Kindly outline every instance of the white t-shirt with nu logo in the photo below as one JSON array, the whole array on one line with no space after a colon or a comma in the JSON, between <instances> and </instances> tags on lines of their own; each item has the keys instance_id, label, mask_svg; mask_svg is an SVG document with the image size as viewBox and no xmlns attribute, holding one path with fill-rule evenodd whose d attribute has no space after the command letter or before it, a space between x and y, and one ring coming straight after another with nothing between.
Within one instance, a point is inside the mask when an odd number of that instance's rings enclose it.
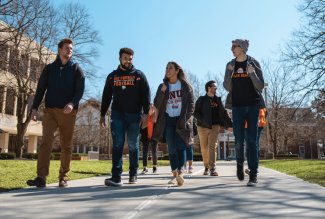
<instances>
[{"instance_id":1,"label":"white t-shirt with nu logo","mask_svg":"<svg viewBox=\"0 0 325 219\"><path fill-rule=\"evenodd\" d=\"M167 102L166 113L168 113L169 116L172 117L180 116L182 106L181 87L181 83L178 79L177 82L173 84L170 84L169 82L169 97Z\"/></svg>"}]
</instances>

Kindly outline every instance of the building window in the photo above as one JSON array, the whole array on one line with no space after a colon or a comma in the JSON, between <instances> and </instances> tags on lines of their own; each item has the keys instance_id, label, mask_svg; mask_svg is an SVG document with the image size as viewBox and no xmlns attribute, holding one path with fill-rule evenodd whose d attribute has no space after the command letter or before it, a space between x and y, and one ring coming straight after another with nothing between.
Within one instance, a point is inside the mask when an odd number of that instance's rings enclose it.
<instances>
[{"instance_id":1,"label":"building window","mask_svg":"<svg viewBox=\"0 0 325 219\"><path fill-rule=\"evenodd\" d=\"M5 87L2 85L0 85L0 113L4 113L2 112L3 104L4 104L3 101L4 103Z\"/></svg>"},{"instance_id":2,"label":"building window","mask_svg":"<svg viewBox=\"0 0 325 219\"><path fill-rule=\"evenodd\" d=\"M0 70L2 70L6 71L7 63L7 53L8 47L5 45L0 45Z\"/></svg>"},{"instance_id":3,"label":"building window","mask_svg":"<svg viewBox=\"0 0 325 219\"><path fill-rule=\"evenodd\" d=\"M11 152L15 152L15 147L17 140L17 136L12 134L10 134L9 137L8 151Z\"/></svg>"},{"instance_id":4,"label":"building window","mask_svg":"<svg viewBox=\"0 0 325 219\"><path fill-rule=\"evenodd\" d=\"M45 66L45 64L44 63L39 61L36 59L31 59L30 64L30 79L33 81L37 81L39 79L40 75L43 70Z\"/></svg>"},{"instance_id":5,"label":"building window","mask_svg":"<svg viewBox=\"0 0 325 219\"><path fill-rule=\"evenodd\" d=\"M5 113L9 115L14 115L14 111L15 97L15 90L11 88L7 88L6 99Z\"/></svg>"},{"instance_id":6,"label":"building window","mask_svg":"<svg viewBox=\"0 0 325 219\"><path fill-rule=\"evenodd\" d=\"M37 68L38 64L38 60L34 59L31 59L30 72L30 78L32 81L36 81L37 80L37 76L38 66Z\"/></svg>"},{"instance_id":7,"label":"building window","mask_svg":"<svg viewBox=\"0 0 325 219\"><path fill-rule=\"evenodd\" d=\"M10 50L9 67L9 72L13 73L11 74L16 74L17 72L18 71L19 71L18 60L19 51L15 49L12 46Z\"/></svg>"},{"instance_id":8,"label":"building window","mask_svg":"<svg viewBox=\"0 0 325 219\"><path fill-rule=\"evenodd\" d=\"M19 64L19 72L18 72L23 78L27 78L28 62L28 55L21 55L21 58Z\"/></svg>"}]
</instances>

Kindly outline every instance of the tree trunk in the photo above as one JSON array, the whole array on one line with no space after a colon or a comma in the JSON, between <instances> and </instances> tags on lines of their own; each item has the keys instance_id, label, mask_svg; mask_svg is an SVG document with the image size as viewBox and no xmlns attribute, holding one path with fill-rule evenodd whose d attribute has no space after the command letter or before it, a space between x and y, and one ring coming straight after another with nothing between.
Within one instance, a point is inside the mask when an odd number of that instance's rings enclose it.
<instances>
[{"instance_id":1,"label":"tree trunk","mask_svg":"<svg viewBox=\"0 0 325 219\"><path fill-rule=\"evenodd\" d=\"M15 147L15 152L17 157L21 157L22 149L22 148L24 145L24 139L27 129L28 126L31 119L31 112L28 113L25 122L23 120L25 119L24 116L27 109L28 96L29 95L21 93L23 94L18 95L17 102L17 137Z\"/></svg>"},{"instance_id":2,"label":"tree trunk","mask_svg":"<svg viewBox=\"0 0 325 219\"><path fill-rule=\"evenodd\" d=\"M23 146L24 146L24 138L27 128L22 127L25 125L18 125L17 123L17 136L15 148L16 157L20 157L21 158Z\"/></svg>"}]
</instances>

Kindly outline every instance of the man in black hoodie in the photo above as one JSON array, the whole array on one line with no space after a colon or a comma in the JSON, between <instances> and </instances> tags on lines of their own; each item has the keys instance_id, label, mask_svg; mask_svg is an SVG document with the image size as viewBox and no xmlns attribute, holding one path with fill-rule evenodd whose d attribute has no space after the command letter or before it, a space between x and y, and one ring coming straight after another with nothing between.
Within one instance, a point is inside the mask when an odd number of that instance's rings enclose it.
<instances>
[{"instance_id":1,"label":"man in black hoodie","mask_svg":"<svg viewBox=\"0 0 325 219\"><path fill-rule=\"evenodd\" d=\"M66 187L68 178L67 174L70 169L71 156L73 147L72 142L75 123L78 106L84 92L85 80L83 72L77 63L73 63L72 58L73 43L71 39L62 39L58 45L58 54L56 60L52 63L47 65L44 69L39 80L32 107L31 115L33 120L37 121L37 111L45 93L45 106L43 119L42 123L43 127L43 140L38 152L37 171L37 177L32 180L28 180L27 183L29 186L44 187L46 186L46 178L49 172L49 167L53 141L54 141L54 132L59 128L60 136L60 141L61 153L60 157L61 161L61 165L59 175L59 187Z\"/></svg>"},{"instance_id":2,"label":"man in black hoodie","mask_svg":"<svg viewBox=\"0 0 325 219\"><path fill-rule=\"evenodd\" d=\"M108 75L103 92L102 98L100 126L105 127L106 125L105 116L112 100L113 99L111 110L111 129L113 142L112 161L112 177L105 180L105 185L110 186L122 186L121 176L122 172L122 158L124 142L126 136L129 148L129 159L130 163L129 170L129 183L137 183L138 156L139 152L139 135L140 127L139 125L146 120L149 109L150 101L150 90L145 74L134 67L132 63L134 51L129 48L121 48L119 54L120 64L117 69ZM140 112L144 113L142 117Z\"/></svg>"}]
</instances>

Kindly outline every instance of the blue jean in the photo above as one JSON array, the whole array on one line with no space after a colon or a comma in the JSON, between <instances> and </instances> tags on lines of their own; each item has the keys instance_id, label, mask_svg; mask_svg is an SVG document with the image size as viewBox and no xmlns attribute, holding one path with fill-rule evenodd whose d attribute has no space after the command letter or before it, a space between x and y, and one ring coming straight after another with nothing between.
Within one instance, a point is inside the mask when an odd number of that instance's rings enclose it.
<instances>
[{"instance_id":1,"label":"blue jean","mask_svg":"<svg viewBox=\"0 0 325 219\"><path fill-rule=\"evenodd\" d=\"M139 150L139 133L140 129L139 125L141 114L139 113L124 113L116 110L112 110L111 117L111 129L113 142L112 157L112 178L121 178L123 163L122 158L125 139L125 134L127 137L127 141L129 149L129 160L130 164L129 169L129 175L133 176L137 175Z\"/></svg>"},{"instance_id":2,"label":"blue jean","mask_svg":"<svg viewBox=\"0 0 325 219\"><path fill-rule=\"evenodd\" d=\"M172 172L176 170L181 171L183 166L185 162L186 150L186 144L180 136L176 131L176 124L179 117L169 117L167 113L166 115L165 132L166 137L166 141L168 145L169 156L171 168Z\"/></svg>"},{"instance_id":3,"label":"blue jean","mask_svg":"<svg viewBox=\"0 0 325 219\"><path fill-rule=\"evenodd\" d=\"M245 129L245 121L247 121L247 138L246 138L248 153L247 160L251 173L252 177L257 175L258 163L259 157L258 157L257 134L258 125L259 109L259 105L254 105L252 106L233 107L232 111L233 117L233 128L235 137L236 153L236 158L237 164L243 165L244 159L244 151Z\"/></svg>"},{"instance_id":4,"label":"blue jean","mask_svg":"<svg viewBox=\"0 0 325 219\"><path fill-rule=\"evenodd\" d=\"M194 146L190 145L186 147L186 161L193 161L193 147Z\"/></svg>"},{"instance_id":5,"label":"blue jean","mask_svg":"<svg viewBox=\"0 0 325 219\"><path fill-rule=\"evenodd\" d=\"M263 127L258 127L257 136L257 145L258 155L258 159L260 156L260 140L261 134L263 130ZM245 141L248 137L248 132L246 127L245 132ZM248 161L249 157L248 147L246 146L247 148L246 153L247 159ZM246 145L247 145L248 144L246 140ZM249 167L248 167L249 169L251 168ZM259 158L258 161L259 163Z\"/></svg>"}]
</instances>

